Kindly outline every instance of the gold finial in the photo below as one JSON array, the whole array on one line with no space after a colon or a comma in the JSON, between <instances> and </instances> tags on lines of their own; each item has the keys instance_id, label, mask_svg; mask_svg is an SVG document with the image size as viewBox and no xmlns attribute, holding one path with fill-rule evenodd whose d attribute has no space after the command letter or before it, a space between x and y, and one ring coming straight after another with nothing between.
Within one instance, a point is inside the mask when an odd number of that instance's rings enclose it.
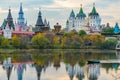
<instances>
[{"instance_id":1,"label":"gold finial","mask_svg":"<svg viewBox=\"0 0 120 80\"><path fill-rule=\"evenodd\" d=\"M79 5L82 7L82 4Z\"/></svg>"},{"instance_id":2,"label":"gold finial","mask_svg":"<svg viewBox=\"0 0 120 80\"><path fill-rule=\"evenodd\" d=\"M94 8L95 7L95 3L93 3Z\"/></svg>"}]
</instances>

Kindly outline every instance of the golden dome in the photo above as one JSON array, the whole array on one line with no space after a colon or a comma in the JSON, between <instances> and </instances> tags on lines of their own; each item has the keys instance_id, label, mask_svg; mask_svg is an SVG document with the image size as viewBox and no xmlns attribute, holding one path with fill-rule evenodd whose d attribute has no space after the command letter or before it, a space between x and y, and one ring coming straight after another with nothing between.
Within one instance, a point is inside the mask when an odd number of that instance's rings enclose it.
<instances>
[{"instance_id":1,"label":"golden dome","mask_svg":"<svg viewBox=\"0 0 120 80\"><path fill-rule=\"evenodd\" d=\"M90 27L86 26L84 26L83 25L82 30L86 31L90 31L91 30Z\"/></svg>"}]
</instances>

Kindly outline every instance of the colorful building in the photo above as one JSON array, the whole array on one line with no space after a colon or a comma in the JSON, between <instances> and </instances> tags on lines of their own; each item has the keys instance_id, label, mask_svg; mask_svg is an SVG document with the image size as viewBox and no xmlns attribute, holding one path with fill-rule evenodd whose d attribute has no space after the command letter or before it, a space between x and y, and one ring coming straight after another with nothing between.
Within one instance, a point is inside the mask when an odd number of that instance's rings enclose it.
<instances>
[{"instance_id":1,"label":"colorful building","mask_svg":"<svg viewBox=\"0 0 120 80\"><path fill-rule=\"evenodd\" d=\"M15 30L18 31L26 31L27 29L27 21L25 22L24 14L22 6L22 2L20 5L20 9L18 15L19 15L18 18L17 23L15 23Z\"/></svg>"},{"instance_id":2,"label":"colorful building","mask_svg":"<svg viewBox=\"0 0 120 80\"><path fill-rule=\"evenodd\" d=\"M82 6L82 4L78 14L76 16L73 10L71 11L70 16L66 23L66 27L68 31L74 30L78 31L83 29L81 28L87 25L87 19L86 15L83 10ZM95 7L95 4L93 4L93 8L91 12L90 12L88 16L89 20L89 25L92 30L92 32L100 32L101 30L101 20L100 16Z\"/></svg>"}]
</instances>

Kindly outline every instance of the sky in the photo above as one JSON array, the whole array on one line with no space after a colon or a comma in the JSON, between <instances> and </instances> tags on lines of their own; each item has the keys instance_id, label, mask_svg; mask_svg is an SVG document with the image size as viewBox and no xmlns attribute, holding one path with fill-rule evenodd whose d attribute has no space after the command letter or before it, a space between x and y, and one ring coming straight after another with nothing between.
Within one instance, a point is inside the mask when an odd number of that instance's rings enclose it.
<instances>
[{"instance_id":1,"label":"sky","mask_svg":"<svg viewBox=\"0 0 120 80\"><path fill-rule=\"evenodd\" d=\"M2 24L3 20L7 18L9 6L11 8L12 14L12 15L14 22L17 21L19 9L20 4L22 1L23 6L24 16L28 23L28 25L32 25L35 26L37 20L39 9L40 8L41 8L42 16L44 22L45 17L50 23L51 28L58 22L64 29L66 22L66 21L69 17L71 10L73 9L76 15L78 13L80 8L80 4L84 5L83 6L83 9L86 15L91 12L93 5L94 2L96 7L96 8L102 20L102 24L106 24L108 21L110 24L110 26L114 26L117 21L120 25L120 0L1 0L0 3L0 25Z\"/></svg>"}]
</instances>

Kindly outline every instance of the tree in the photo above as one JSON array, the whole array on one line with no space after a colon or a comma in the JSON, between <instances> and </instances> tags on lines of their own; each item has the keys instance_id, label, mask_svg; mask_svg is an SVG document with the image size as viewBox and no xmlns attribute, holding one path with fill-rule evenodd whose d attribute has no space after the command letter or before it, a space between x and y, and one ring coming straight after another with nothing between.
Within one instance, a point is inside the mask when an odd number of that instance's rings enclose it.
<instances>
[{"instance_id":1,"label":"tree","mask_svg":"<svg viewBox=\"0 0 120 80\"><path fill-rule=\"evenodd\" d=\"M0 36L0 46L2 44L2 40L5 38Z\"/></svg>"},{"instance_id":2,"label":"tree","mask_svg":"<svg viewBox=\"0 0 120 80\"><path fill-rule=\"evenodd\" d=\"M107 35L115 34L114 33L114 28L103 28L102 30L102 34Z\"/></svg>"},{"instance_id":3,"label":"tree","mask_svg":"<svg viewBox=\"0 0 120 80\"><path fill-rule=\"evenodd\" d=\"M46 48L49 42L47 38L46 38L44 34L40 33L36 35L32 38L31 43L36 46L38 46L38 48Z\"/></svg>"},{"instance_id":4,"label":"tree","mask_svg":"<svg viewBox=\"0 0 120 80\"><path fill-rule=\"evenodd\" d=\"M18 48L20 45L20 41L18 37L16 36L15 35L12 39L12 45L16 48Z\"/></svg>"},{"instance_id":5,"label":"tree","mask_svg":"<svg viewBox=\"0 0 120 80\"><path fill-rule=\"evenodd\" d=\"M112 38L110 39L109 39L105 41L104 42L102 46L103 49L115 49L117 43L117 39Z\"/></svg>"},{"instance_id":6,"label":"tree","mask_svg":"<svg viewBox=\"0 0 120 80\"><path fill-rule=\"evenodd\" d=\"M87 34L84 30L80 30L78 34L80 35L78 36L82 36L82 37L86 35Z\"/></svg>"},{"instance_id":7,"label":"tree","mask_svg":"<svg viewBox=\"0 0 120 80\"><path fill-rule=\"evenodd\" d=\"M9 39L8 38L4 38L2 41L1 46L4 48L8 47L9 43Z\"/></svg>"},{"instance_id":8,"label":"tree","mask_svg":"<svg viewBox=\"0 0 120 80\"><path fill-rule=\"evenodd\" d=\"M30 36L28 36L22 35L20 38L20 47L21 49L26 48L28 47L26 46L30 44L30 39L31 41Z\"/></svg>"}]
</instances>

